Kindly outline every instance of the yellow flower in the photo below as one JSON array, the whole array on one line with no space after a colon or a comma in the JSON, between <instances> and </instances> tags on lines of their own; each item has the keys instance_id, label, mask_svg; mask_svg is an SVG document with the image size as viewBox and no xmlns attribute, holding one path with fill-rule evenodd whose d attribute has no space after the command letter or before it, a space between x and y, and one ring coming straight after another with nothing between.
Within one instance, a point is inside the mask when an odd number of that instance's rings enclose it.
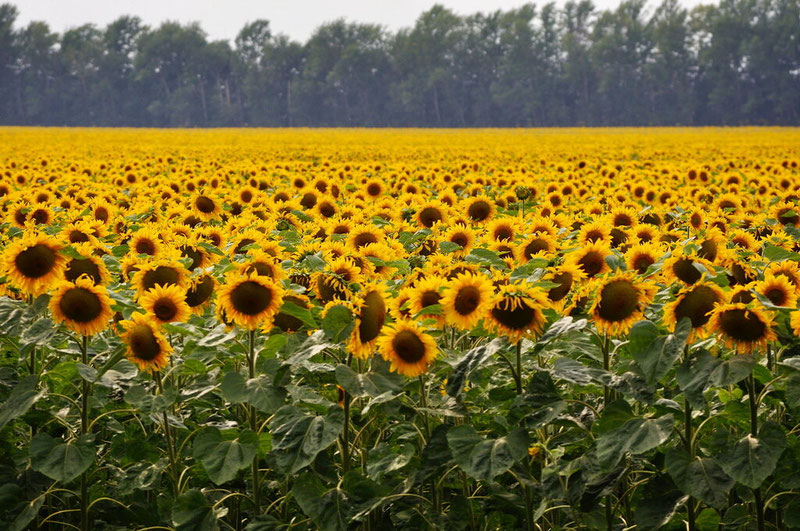
<instances>
[{"instance_id":1,"label":"yellow flower","mask_svg":"<svg viewBox=\"0 0 800 531\"><path fill-rule=\"evenodd\" d=\"M140 371L151 373L162 369L167 366L168 360L172 350L165 337L154 320L146 315L135 311L132 315L130 320L121 321L120 324L124 331L120 338L126 345L126 356L128 360L137 365Z\"/></svg>"},{"instance_id":2,"label":"yellow flower","mask_svg":"<svg viewBox=\"0 0 800 531\"><path fill-rule=\"evenodd\" d=\"M37 296L49 290L62 276L66 259L58 253L63 247L58 240L49 236L33 233L13 242L5 250L3 257L3 267L5 276L9 279L12 286L27 294Z\"/></svg>"},{"instance_id":3,"label":"yellow flower","mask_svg":"<svg viewBox=\"0 0 800 531\"><path fill-rule=\"evenodd\" d=\"M93 281L84 275L77 279L75 283L63 281L57 285L52 294L49 306L55 322L64 323L69 329L79 334L87 336L98 333L105 329L113 315L111 307L112 302L105 287L95 285Z\"/></svg>"},{"instance_id":4,"label":"yellow flower","mask_svg":"<svg viewBox=\"0 0 800 531\"><path fill-rule=\"evenodd\" d=\"M390 370L409 377L415 377L427 372L428 368L438 355L438 350L435 340L431 336L424 332L420 326L410 321L401 321L387 327L386 333L378 340L378 348L383 358L390 363Z\"/></svg>"}]
</instances>

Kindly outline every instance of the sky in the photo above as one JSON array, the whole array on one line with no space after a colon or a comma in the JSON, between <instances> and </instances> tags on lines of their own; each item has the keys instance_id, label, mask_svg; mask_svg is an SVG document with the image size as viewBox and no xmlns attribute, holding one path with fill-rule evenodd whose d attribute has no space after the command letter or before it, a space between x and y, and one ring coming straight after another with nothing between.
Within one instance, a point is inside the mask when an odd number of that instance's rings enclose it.
<instances>
[{"instance_id":1,"label":"sky","mask_svg":"<svg viewBox=\"0 0 800 531\"><path fill-rule=\"evenodd\" d=\"M378 23L393 31L412 26L420 14L438 2L460 14L510 9L525 4L525 0L417 0L2 0L15 4L20 12L16 25L23 26L34 20L47 22L53 31L62 32L67 29L90 22L102 27L122 15L138 15L147 25L156 26L166 20L184 23L199 22L211 40L226 39L232 41L245 23L258 19L268 19L273 33L283 33L298 41L305 41L317 26L341 18L354 22ZM595 6L605 9L617 7L619 0L594 0ZM698 4L701 0L683 0L683 5L692 6ZM557 4L562 5L565 0L557 0Z\"/></svg>"}]
</instances>

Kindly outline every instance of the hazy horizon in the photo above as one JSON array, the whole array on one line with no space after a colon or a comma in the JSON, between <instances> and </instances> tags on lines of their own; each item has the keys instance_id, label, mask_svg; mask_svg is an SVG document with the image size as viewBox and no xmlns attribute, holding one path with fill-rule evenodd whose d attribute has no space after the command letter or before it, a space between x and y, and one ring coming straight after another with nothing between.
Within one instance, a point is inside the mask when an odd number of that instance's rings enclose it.
<instances>
[{"instance_id":1,"label":"hazy horizon","mask_svg":"<svg viewBox=\"0 0 800 531\"><path fill-rule=\"evenodd\" d=\"M24 26L33 21L45 21L57 33L88 23L102 27L123 15L136 15L153 28L166 21L175 21L185 24L197 21L211 40L233 40L244 25L257 19L269 20L272 32L287 35L294 40L305 41L321 24L342 18L350 22L372 23L379 24L392 31L412 26L420 14L436 4L440 4L461 15L512 9L530 3L542 6L548 2L533 2L522 0L494 0L489 2L478 0L409 0L402 2L355 0L344 2L332 2L328 0L308 0L300 1L278 0L265 1L229 0L222 2L211 0L36 0L10 1L20 12L16 25ZM614 9L620 0L598 0L594 2L597 9ZM690 7L705 3L699 0L681 0L679 4ZM650 1L647 6L652 10L659 2ZM560 0L554 4L561 6L567 2Z\"/></svg>"}]
</instances>

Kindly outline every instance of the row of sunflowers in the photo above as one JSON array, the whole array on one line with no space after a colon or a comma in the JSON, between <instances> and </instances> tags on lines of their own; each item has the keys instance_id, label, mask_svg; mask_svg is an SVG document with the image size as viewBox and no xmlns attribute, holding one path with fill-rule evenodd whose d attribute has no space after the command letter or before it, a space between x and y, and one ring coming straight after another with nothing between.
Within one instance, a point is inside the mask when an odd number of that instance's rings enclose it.
<instances>
[{"instance_id":1,"label":"row of sunflowers","mask_svg":"<svg viewBox=\"0 0 800 531\"><path fill-rule=\"evenodd\" d=\"M3 521L12 529L261 529L378 527L463 529L790 528L800 524L798 409L800 310L800 189L795 130L690 131L418 132L55 131L5 129L0 193L3 209L0 316L4 349L0 375Z\"/></svg>"}]
</instances>

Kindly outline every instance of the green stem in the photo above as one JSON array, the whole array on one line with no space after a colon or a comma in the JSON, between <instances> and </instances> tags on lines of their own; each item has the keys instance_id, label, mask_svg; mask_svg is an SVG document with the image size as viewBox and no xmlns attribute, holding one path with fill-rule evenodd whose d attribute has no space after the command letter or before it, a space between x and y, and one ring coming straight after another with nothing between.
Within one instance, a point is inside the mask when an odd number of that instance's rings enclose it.
<instances>
[{"instance_id":1,"label":"green stem","mask_svg":"<svg viewBox=\"0 0 800 531\"><path fill-rule=\"evenodd\" d=\"M695 456L693 440L692 407L685 393L684 400L685 404L684 409L685 439L686 449L693 462ZM688 531L696 531L695 499L691 495L687 501ZM688 363L689 355L689 345L684 346L684 361Z\"/></svg>"},{"instance_id":2,"label":"green stem","mask_svg":"<svg viewBox=\"0 0 800 531\"><path fill-rule=\"evenodd\" d=\"M518 395L521 395L523 391L522 382L522 373L521 350L521 340L516 343L516 373L515 375L516 391Z\"/></svg>"},{"instance_id":3,"label":"green stem","mask_svg":"<svg viewBox=\"0 0 800 531\"><path fill-rule=\"evenodd\" d=\"M86 531L90 530L89 513L88 486L88 472L84 471L81 475L80 480L80 527L81 531ZM86 379L82 379L81 400L81 426L80 433L83 435L89 433L89 395L91 391L90 383ZM88 336L84 335L80 343L82 364L89 365L88 348Z\"/></svg>"},{"instance_id":4,"label":"green stem","mask_svg":"<svg viewBox=\"0 0 800 531\"><path fill-rule=\"evenodd\" d=\"M172 436L171 428L166 410L162 411L162 419L164 432L167 444L167 451L170 464L169 468L173 486L173 494L176 499L180 493L179 475L174 440ZM160 372L154 370L153 376L158 392L163 395L163 387Z\"/></svg>"},{"instance_id":5,"label":"green stem","mask_svg":"<svg viewBox=\"0 0 800 531\"><path fill-rule=\"evenodd\" d=\"M344 426L342 436L342 463L343 473L349 472L350 467L350 422L350 412L351 398L349 394L346 390L343 390ZM348 354L345 365L350 366L352 362L352 354Z\"/></svg>"},{"instance_id":6,"label":"green stem","mask_svg":"<svg viewBox=\"0 0 800 531\"><path fill-rule=\"evenodd\" d=\"M260 484L258 455L256 454L251 465L251 469L253 478L253 502L256 515L259 515L261 511L260 504ZM248 360L249 378L252 379L256 377L255 340L255 330L250 330L248 334ZM250 405L249 410L250 429L258 435L258 421L256 408Z\"/></svg>"},{"instance_id":7,"label":"green stem","mask_svg":"<svg viewBox=\"0 0 800 531\"><path fill-rule=\"evenodd\" d=\"M758 406L755 391L755 382L752 373L747 377L747 385L749 398L751 429L751 435L757 438L758 430ZM758 531L765 531L764 514L764 506L760 488L753 489Z\"/></svg>"},{"instance_id":8,"label":"green stem","mask_svg":"<svg viewBox=\"0 0 800 531\"><path fill-rule=\"evenodd\" d=\"M604 335L602 341L603 367L605 371L610 371L610 341L607 335ZM608 405L611 400L611 390L608 386L604 386L604 407Z\"/></svg>"}]
</instances>

